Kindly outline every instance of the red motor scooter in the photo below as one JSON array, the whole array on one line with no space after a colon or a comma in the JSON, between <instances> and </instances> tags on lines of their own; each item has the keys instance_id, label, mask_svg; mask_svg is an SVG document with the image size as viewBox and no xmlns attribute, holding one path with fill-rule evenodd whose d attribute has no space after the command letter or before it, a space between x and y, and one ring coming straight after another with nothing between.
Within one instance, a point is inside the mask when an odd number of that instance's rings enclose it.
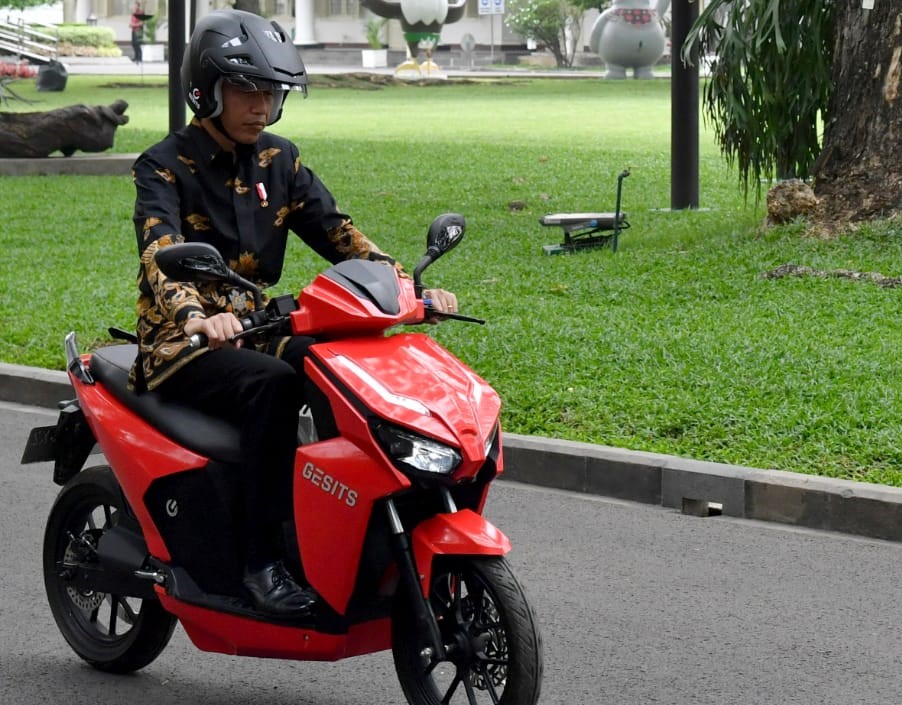
<instances>
[{"instance_id":1,"label":"red motor scooter","mask_svg":"<svg viewBox=\"0 0 902 705\"><path fill-rule=\"evenodd\" d=\"M431 223L425 257L417 264L413 281L399 278L393 267L362 260L343 261L320 274L298 297L275 297L264 307L257 287L227 268L215 248L192 242L163 248L155 257L167 276L184 281L225 280L252 291L257 304L239 336L308 335L317 338L306 359L308 415L301 418L293 484L294 522L284 528L288 567L321 596L312 616L288 621L257 613L243 592L233 549L238 513L237 481L238 432L230 423L160 399L153 391L135 395L127 389L127 376L137 351L134 343L104 347L89 355L78 354L73 333L66 338L68 373L78 398L61 403L57 425L32 429L22 462L54 461L54 481L63 487L50 513L44 538L43 567L48 600L59 629L76 654L102 671L131 672L151 663L166 646L178 620L198 649L229 654L302 660L334 660L391 648L403 692L411 705L448 703L534 705L539 697L543 664L541 640L534 613L504 557L511 547L505 535L481 516L489 485L503 470L498 395L460 360L424 334L387 330L440 317L476 320L455 314L437 314L423 301L421 275L426 266L459 243L465 229L462 216L447 213ZM82 469L96 442L109 464Z\"/></svg>"}]
</instances>

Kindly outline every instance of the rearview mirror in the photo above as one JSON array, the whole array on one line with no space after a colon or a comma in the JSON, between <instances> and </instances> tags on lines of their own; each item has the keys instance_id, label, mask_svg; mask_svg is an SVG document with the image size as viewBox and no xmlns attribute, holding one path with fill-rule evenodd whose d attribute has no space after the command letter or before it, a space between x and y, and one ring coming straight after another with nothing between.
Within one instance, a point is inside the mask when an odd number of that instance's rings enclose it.
<instances>
[{"instance_id":1,"label":"rearview mirror","mask_svg":"<svg viewBox=\"0 0 902 705\"><path fill-rule=\"evenodd\" d=\"M218 281L229 280L233 274L216 248L206 243L197 243L193 242L171 245L159 249L155 255L156 262L161 271L168 277L175 280L185 282Z\"/></svg>"},{"instance_id":2,"label":"rearview mirror","mask_svg":"<svg viewBox=\"0 0 902 705\"><path fill-rule=\"evenodd\" d=\"M455 247L462 239L465 232L466 222L464 216L456 213L446 213L435 218L429 228L427 236L427 251L414 270L413 276L417 298L421 297L423 288L421 278L422 272L435 260Z\"/></svg>"},{"instance_id":3,"label":"rearview mirror","mask_svg":"<svg viewBox=\"0 0 902 705\"><path fill-rule=\"evenodd\" d=\"M169 278L183 282L224 281L252 292L256 310L262 309L262 300L259 288L229 268L218 250L208 243L191 242L167 246L158 250L155 255L155 261L162 272Z\"/></svg>"},{"instance_id":4,"label":"rearview mirror","mask_svg":"<svg viewBox=\"0 0 902 705\"><path fill-rule=\"evenodd\" d=\"M466 223L464 216L456 213L446 213L435 218L430 226L427 236L427 251L435 258L453 249L462 239L465 233Z\"/></svg>"}]
</instances>

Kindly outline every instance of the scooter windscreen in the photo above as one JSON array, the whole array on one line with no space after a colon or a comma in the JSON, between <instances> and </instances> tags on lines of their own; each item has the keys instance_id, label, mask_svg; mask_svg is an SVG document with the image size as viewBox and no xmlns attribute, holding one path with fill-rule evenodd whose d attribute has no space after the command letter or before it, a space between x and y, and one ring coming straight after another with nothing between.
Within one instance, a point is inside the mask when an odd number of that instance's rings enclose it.
<instances>
[{"instance_id":1,"label":"scooter windscreen","mask_svg":"<svg viewBox=\"0 0 902 705\"><path fill-rule=\"evenodd\" d=\"M370 301L383 312L389 315L396 315L400 313L399 297L400 293L397 277L393 268L386 265L377 265L367 260L358 260L354 259L340 262L324 272L323 276L337 282L357 295Z\"/></svg>"}]
</instances>

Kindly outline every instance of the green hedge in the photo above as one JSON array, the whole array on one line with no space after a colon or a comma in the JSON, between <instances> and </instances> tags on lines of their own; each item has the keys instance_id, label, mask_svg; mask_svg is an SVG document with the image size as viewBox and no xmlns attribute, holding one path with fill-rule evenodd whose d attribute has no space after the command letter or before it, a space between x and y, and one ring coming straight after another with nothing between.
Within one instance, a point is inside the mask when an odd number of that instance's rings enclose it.
<instances>
[{"instance_id":1,"label":"green hedge","mask_svg":"<svg viewBox=\"0 0 902 705\"><path fill-rule=\"evenodd\" d=\"M61 44L98 48L111 48L116 47L114 31L110 27L96 26L90 26L83 24L62 24L54 28Z\"/></svg>"},{"instance_id":2,"label":"green hedge","mask_svg":"<svg viewBox=\"0 0 902 705\"><path fill-rule=\"evenodd\" d=\"M118 46L106 47L99 47L76 45L62 41L57 47L58 54L63 57L68 56L93 57L120 57L122 53Z\"/></svg>"},{"instance_id":3,"label":"green hedge","mask_svg":"<svg viewBox=\"0 0 902 705\"><path fill-rule=\"evenodd\" d=\"M38 27L40 31L57 37L59 42L56 48L59 56L116 57L120 57L122 53L115 41L115 33L111 28L100 26L89 26L85 24L63 24L59 25Z\"/></svg>"}]
</instances>

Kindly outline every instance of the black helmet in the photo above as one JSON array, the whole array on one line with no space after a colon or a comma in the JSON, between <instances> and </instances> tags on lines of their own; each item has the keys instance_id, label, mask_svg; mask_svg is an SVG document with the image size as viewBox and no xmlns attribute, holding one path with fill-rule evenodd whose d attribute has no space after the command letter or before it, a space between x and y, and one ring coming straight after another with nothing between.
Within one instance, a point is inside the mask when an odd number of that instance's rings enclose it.
<instances>
[{"instance_id":1,"label":"black helmet","mask_svg":"<svg viewBox=\"0 0 902 705\"><path fill-rule=\"evenodd\" d=\"M225 79L251 90L272 90L276 93L269 125L280 119L286 91L299 90L306 94L307 79L304 65L287 32L277 23L248 12L236 10L222 10L209 13L198 22L189 42L181 67L181 80L186 102L198 118L217 117L222 111L221 79Z\"/></svg>"}]
</instances>

